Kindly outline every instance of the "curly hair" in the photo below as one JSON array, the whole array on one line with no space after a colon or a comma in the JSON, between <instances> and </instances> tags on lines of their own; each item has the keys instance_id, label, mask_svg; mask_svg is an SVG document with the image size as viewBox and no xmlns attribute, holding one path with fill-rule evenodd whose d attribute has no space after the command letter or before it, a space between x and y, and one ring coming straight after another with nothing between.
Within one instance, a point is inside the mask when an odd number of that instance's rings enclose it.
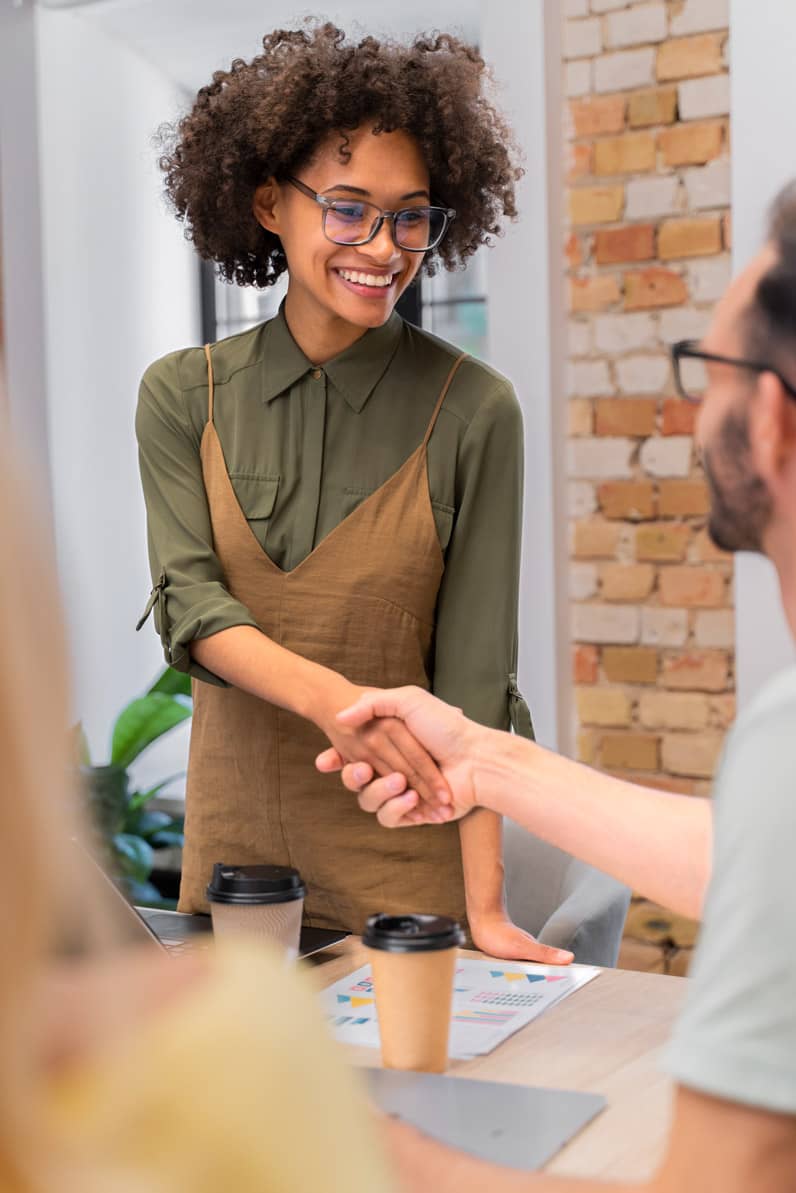
<instances>
[{"instance_id":1,"label":"curly hair","mask_svg":"<svg viewBox=\"0 0 796 1193\"><path fill-rule=\"evenodd\" d=\"M416 138L428 166L433 198L455 208L458 213L442 243L427 255L423 268L432 275L438 262L453 270L501 231L501 217L516 218L515 183L524 173L517 163L518 151L508 123L485 96L483 85L489 71L477 50L450 35L418 36L409 44L367 37L354 44L333 23L308 24L302 30L277 30L263 38L263 52L248 62L236 58L228 71L216 71L210 84L200 90L191 111L174 125L164 125L159 133L167 196L201 257L217 262L219 275L230 282L262 288L272 284L288 266L278 237L260 226L251 209L255 189L270 176L280 180L300 170L329 135L340 132L340 161L350 158L347 133L372 120L374 133L402 130Z\"/></svg>"}]
</instances>

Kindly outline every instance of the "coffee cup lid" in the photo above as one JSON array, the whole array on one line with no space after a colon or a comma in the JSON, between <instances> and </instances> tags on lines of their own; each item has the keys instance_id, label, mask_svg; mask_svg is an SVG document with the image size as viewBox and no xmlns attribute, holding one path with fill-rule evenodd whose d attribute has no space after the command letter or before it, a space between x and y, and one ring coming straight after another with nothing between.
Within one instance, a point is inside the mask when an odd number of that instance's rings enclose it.
<instances>
[{"instance_id":1,"label":"coffee cup lid","mask_svg":"<svg viewBox=\"0 0 796 1193\"><path fill-rule=\"evenodd\" d=\"M464 942L464 934L456 921L447 917L428 915L409 915L395 916L379 914L369 918L366 925L363 942L367 947L395 953L415 953L440 950L461 946Z\"/></svg>"},{"instance_id":2,"label":"coffee cup lid","mask_svg":"<svg viewBox=\"0 0 796 1193\"><path fill-rule=\"evenodd\" d=\"M305 887L298 871L293 868L275 865L235 865L215 863L212 878L205 892L209 902L243 905L258 905L294 901L304 897Z\"/></svg>"}]
</instances>

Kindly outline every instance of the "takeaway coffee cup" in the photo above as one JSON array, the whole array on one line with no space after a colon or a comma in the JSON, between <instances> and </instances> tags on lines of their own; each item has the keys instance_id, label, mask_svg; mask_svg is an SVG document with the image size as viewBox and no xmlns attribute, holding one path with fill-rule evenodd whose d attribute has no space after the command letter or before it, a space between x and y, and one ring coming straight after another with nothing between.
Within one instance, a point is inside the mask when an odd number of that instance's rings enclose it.
<instances>
[{"instance_id":1,"label":"takeaway coffee cup","mask_svg":"<svg viewBox=\"0 0 796 1193\"><path fill-rule=\"evenodd\" d=\"M421 1070L440 1073L446 1070L454 975L458 949L465 941L458 922L448 918L429 915L376 915L368 919L363 939L371 963L380 1032L383 1064L387 1068Z\"/></svg>"},{"instance_id":2,"label":"takeaway coffee cup","mask_svg":"<svg viewBox=\"0 0 796 1193\"><path fill-rule=\"evenodd\" d=\"M206 893L211 908L214 936L221 940L243 935L271 941L282 947L289 960L295 960L298 952L305 887L297 870L277 865L235 865L216 863Z\"/></svg>"}]
</instances>

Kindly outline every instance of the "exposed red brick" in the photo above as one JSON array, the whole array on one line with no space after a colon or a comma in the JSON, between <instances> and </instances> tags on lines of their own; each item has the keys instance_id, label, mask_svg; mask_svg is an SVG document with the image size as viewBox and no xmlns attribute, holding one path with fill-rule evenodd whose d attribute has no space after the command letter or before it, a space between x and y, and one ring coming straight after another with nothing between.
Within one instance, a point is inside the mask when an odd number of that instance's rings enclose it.
<instances>
[{"instance_id":1,"label":"exposed red brick","mask_svg":"<svg viewBox=\"0 0 796 1193\"><path fill-rule=\"evenodd\" d=\"M570 104L570 110L575 137L587 137L622 132L625 119L625 97L621 95L610 95L608 96L597 96L574 100Z\"/></svg>"},{"instance_id":2,"label":"exposed red brick","mask_svg":"<svg viewBox=\"0 0 796 1193\"><path fill-rule=\"evenodd\" d=\"M598 500L602 513L607 518L635 521L654 517L656 511L655 492L653 483L644 481L608 481L601 484L598 489Z\"/></svg>"},{"instance_id":3,"label":"exposed red brick","mask_svg":"<svg viewBox=\"0 0 796 1193\"><path fill-rule=\"evenodd\" d=\"M599 652L596 646L585 644L577 644L572 651L572 663L573 679L576 684L591 684L596 683L598 676Z\"/></svg>"},{"instance_id":4,"label":"exposed red brick","mask_svg":"<svg viewBox=\"0 0 796 1193\"><path fill-rule=\"evenodd\" d=\"M618 228L600 230L595 233L594 244L594 253L596 262L601 265L636 261L651 260L655 255L655 227L650 224L633 224Z\"/></svg>"},{"instance_id":5,"label":"exposed red brick","mask_svg":"<svg viewBox=\"0 0 796 1193\"><path fill-rule=\"evenodd\" d=\"M658 267L651 267L646 269L625 273L624 278L625 299L624 306L627 311L681 305L686 302L688 295L686 284L681 275L671 270Z\"/></svg>"},{"instance_id":6,"label":"exposed red brick","mask_svg":"<svg viewBox=\"0 0 796 1193\"><path fill-rule=\"evenodd\" d=\"M654 433L656 421L657 403L655 399L609 398L595 401L595 433L600 436L620 436L645 437Z\"/></svg>"},{"instance_id":7,"label":"exposed red brick","mask_svg":"<svg viewBox=\"0 0 796 1193\"><path fill-rule=\"evenodd\" d=\"M693 434L699 407L694 403L688 402L681 398L664 399L663 407L662 430L662 435L678 435Z\"/></svg>"},{"instance_id":8,"label":"exposed red brick","mask_svg":"<svg viewBox=\"0 0 796 1193\"><path fill-rule=\"evenodd\" d=\"M604 274L595 277L573 278L570 283L570 308L573 312L594 311L608 308L620 300L621 294L618 281L614 275Z\"/></svg>"}]
</instances>

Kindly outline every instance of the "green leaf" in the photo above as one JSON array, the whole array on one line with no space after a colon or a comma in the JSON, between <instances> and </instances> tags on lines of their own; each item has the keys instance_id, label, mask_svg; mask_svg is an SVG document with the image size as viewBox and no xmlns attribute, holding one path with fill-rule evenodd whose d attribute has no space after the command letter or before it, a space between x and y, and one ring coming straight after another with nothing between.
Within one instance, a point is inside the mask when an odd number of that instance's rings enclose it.
<instances>
[{"instance_id":1,"label":"green leaf","mask_svg":"<svg viewBox=\"0 0 796 1193\"><path fill-rule=\"evenodd\" d=\"M146 882L152 870L154 862L154 855L151 846L139 836L126 833L116 833L112 839L113 849L122 874L139 882Z\"/></svg>"},{"instance_id":2,"label":"green leaf","mask_svg":"<svg viewBox=\"0 0 796 1193\"><path fill-rule=\"evenodd\" d=\"M127 818L123 831L149 839L153 833L171 827L172 819L168 813L159 811L142 810Z\"/></svg>"},{"instance_id":3,"label":"green leaf","mask_svg":"<svg viewBox=\"0 0 796 1193\"><path fill-rule=\"evenodd\" d=\"M140 882L129 878L123 877L119 883L128 901L137 905L170 909L174 909L176 905L175 901L164 899L159 890L150 881Z\"/></svg>"},{"instance_id":4,"label":"green leaf","mask_svg":"<svg viewBox=\"0 0 796 1193\"><path fill-rule=\"evenodd\" d=\"M149 842L154 849L169 848L181 848L184 844L185 839L183 832L178 830L169 828L160 830L149 837Z\"/></svg>"},{"instance_id":5,"label":"green leaf","mask_svg":"<svg viewBox=\"0 0 796 1193\"><path fill-rule=\"evenodd\" d=\"M111 763L126 767L151 744L191 716L191 710L174 697L159 693L154 693L134 700L121 712L114 726L112 742Z\"/></svg>"},{"instance_id":6,"label":"green leaf","mask_svg":"<svg viewBox=\"0 0 796 1193\"><path fill-rule=\"evenodd\" d=\"M180 778L184 777L185 772L179 772L156 784L154 787L142 792L135 792L131 794L129 804L131 810L137 810L147 803L161 791L173 782Z\"/></svg>"},{"instance_id":7,"label":"green leaf","mask_svg":"<svg viewBox=\"0 0 796 1193\"><path fill-rule=\"evenodd\" d=\"M189 675L177 671L170 667L166 667L148 690L148 694L160 693L168 695L176 695L191 698L192 694L191 679Z\"/></svg>"}]
</instances>

